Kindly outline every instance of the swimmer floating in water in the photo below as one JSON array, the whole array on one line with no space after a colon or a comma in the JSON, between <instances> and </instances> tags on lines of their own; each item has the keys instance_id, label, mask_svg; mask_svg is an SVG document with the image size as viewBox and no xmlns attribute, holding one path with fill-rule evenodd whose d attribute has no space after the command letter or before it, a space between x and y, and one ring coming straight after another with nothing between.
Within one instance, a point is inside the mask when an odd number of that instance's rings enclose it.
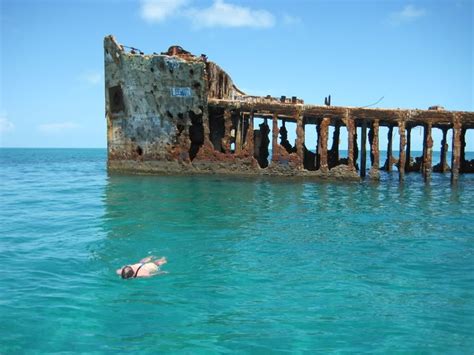
<instances>
[{"instance_id":1,"label":"swimmer floating in water","mask_svg":"<svg viewBox=\"0 0 474 355\"><path fill-rule=\"evenodd\" d=\"M150 277L162 273L167 273L160 270L160 266L168 263L165 257L152 261L155 256L150 256L145 258L144 258L138 263L133 264L124 266L115 272L124 279L142 277Z\"/></svg>"}]
</instances>

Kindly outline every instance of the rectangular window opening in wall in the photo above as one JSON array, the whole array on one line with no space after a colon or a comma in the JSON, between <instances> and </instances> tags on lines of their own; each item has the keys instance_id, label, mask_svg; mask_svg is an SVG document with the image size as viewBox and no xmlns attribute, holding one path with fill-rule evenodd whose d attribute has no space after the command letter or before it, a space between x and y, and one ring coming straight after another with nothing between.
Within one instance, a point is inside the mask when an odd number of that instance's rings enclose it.
<instances>
[{"instance_id":1,"label":"rectangular window opening in wall","mask_svg":"<svg viewBox=\"0 0 474 355\"><path fill-rule=\"evenodd\" d=\"M304 153L304 161L303 165L306 170L312 171L316 170L316 165L317 143L317 125L310 123L306 123L304 129L305 136Z\"/></svg>"},{"instance_id":2,"label":"rectangular window opening in wall","mask_svg":"<svg viewBox=\"0 0 474 355\"><path fill-rule=\"evenodd\" d=\"M125 108L122 89L120 85L115 86L111 87L108 90L109 102L109 108L111 113L113 114L117 114L123 112Z\"/></svg>"},{"instance_id":3,"label":"rectangular window opening in wall","mask_svg":"<svg viewBox=\"0 0 474 355\"><path fill-rule=\"evenodd\" d=\"M260 167L264 168L268 167L271 155L269 150L271 146L272 137L270 123L271 125L271 120L266 119L259 117L254 117L254 157L258 162Z\"/></svg>"},{"instance_id":4,"label":"rectangular window opening in wall","mask_svg":"<svg viewBox=\"0 0 474 355\"><path fill-rule=\"evenodd\" d=\"M234 149L231 148L232 151L238 154L242 151L247 141L247 132L249 125L249 114L243 114L239 112L235 112L232 116L232 129L231 133L232 141Z\"/></svg>"},{"instance_id":5,"label":"rectangular window opening in wall","mask_svg":"<svg viewBox=\"0 0 474 355\"><path fill-rule=\"evenodd\" d=\"M461 173L474 173L474 153L473 155L474 147L473 145L474 141L474 129L470 128L465 128L464 141L465 145L461 152L462 153L461 158ZM452 142L452 129L448 134L447 142Z\"/></svg>"},{"instance_id":6,"label":"rectangular window opening in wall","mask_svg":"<svg viewBox=\"0 0 474 355\"><path fill-rule=\"evenodd\" d=\"M296 153L296 135L297 127L296 122L293 122L286 119L278 119L279 135L279 143L289 154Z\"/></svg>"},{"instance_id":7,"label":"rectangular window opening in wall","mask_svg":"<svg viewBox=\"0 0 474 355\"><path fill-rule=\"evenodd\" d=\"M223 110L209 110L209 120L210 140L213 145L215 150L220 152L224 152L224 148L222 144L223 139L225 134L225 129L224 114Z\"/></svg>"}]
</instances>

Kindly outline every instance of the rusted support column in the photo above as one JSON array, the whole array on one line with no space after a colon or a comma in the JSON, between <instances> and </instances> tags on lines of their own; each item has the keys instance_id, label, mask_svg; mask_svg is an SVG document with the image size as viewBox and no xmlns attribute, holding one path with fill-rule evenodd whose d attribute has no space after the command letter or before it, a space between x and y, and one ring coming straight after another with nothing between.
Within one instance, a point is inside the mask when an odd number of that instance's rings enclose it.
<instances>
[{"instance_id":1,"label":"rusted support column","mask_svg":"<svg viewBox=\"0 0 474 355\"><path fill-rule=\"evenodd\" d=\"M360 150L361 157L360 177L365 177L366 175L366 150L367 130L367 122L365 119L362 121L361 130L361 152Z\"/></svg>"},{"instance_id":2,"label":"rusted support column","mask_svg":"<svg viewBox=\"0 0 474 355\"><path fill-rule=\"evenodd\" d=\"M320 137L318 150L320 157L320 170L323 172L328 172L329 170L328 166L327 153L328 131L328 127L330 122L329 118L325 117L324 119L323 117L320 127Z\"/></svg>"},{"instance_id":3,"label":"rusted support column","mask_svg":"<svg viewBox=\"0 0 474 355\"><path fill-rule=\"evenodd\" d=\"M432 127L432 123L430 122L426 124L425 124L424 128L425 132L424 149L425 153L423 161L423 172L424 180L428 182L431 178L432 164L432 153L433 141L431 133Z\"/></svg>"},{"instance_id":4,"label":"rusted support column","mask_svg":"<svg viewBox=\"0 0 474 355\"><path fill-rule=\"evenodd\" d=\"M303 149L305 137L304 128L304 119L302 114L298 111L297 111L295 119L296 119L297 126L296 131L296 148L297 154L299 158L299 168L303 168L304 156L304 149Z\"/></svg>"},{"instance_id":5,"label":"rusted support column","mask_svg":"<svg viewBox=\"0 0 474 355\"><path fill-rule=\"evenodd\" d=\"M370 166L372 167L374 162L374 158L372 150L373 138L374 133L373 130L373 124L371 124L368 133L368 137L370 156Z\"/></svg>"},{"instance_id":6,"label":"rusted support column","mask_svg":"<svg viewBox=\"0 0 474 355\"><path fill-rule=\"evenodd\" d=\"M451 182L454 183L458 182L460 168L461 142L461 130L462 126L458 115L454 113L453 116L453 136L452 151L452 155Z\"/></svg>"},{"instance_id":7,"label":"rusted support column","mask_svg":"<svg viewBox=\"0 0 474 355\"><path fill-rule=\"evenodd\" d=\"M460 173L464 173L466 168L465 151L466 142L465 139L466 132L466 128L463 127L461 130L461 142L460 161Z\"/></svg>"},{"instance_id":8,"label":"rusted support column","mask_svg":"<svg viewBox=\"0 0 474 355\"><path fill-rule=\"evenodd\" d=\"M402 181L404 180L405 172L406 155L405 151L406 141L406 137L405 122L404 118L401 118L398 123L398 128L400 137L399 156L398 171L399 169L399 180Z\"/></svg>"},{"instance_id":9,"label":"rusted support column","mask_svg":"<svg viewBox=\"0 0 474 355\"><path fill-rule=\"evenodd\" d=\"M390 125L389 128L387 135L387 141L388 139L387 148L387 159L385 163L385 169L387 172L391 172L392 170L392 154L393 156L392 149L392 148L393 128L394 127Z\"/></svg>"},{"instance_id":10,"label":"rusted support column","mask_svg":"<svg viewBox=\"0 0 474 355\"><path fill-rule=\"evenodd\" d=\"M249 123L247 131L246 138L245 147L249 155L252 156L254 151L254 113L252 110L249 115Z\"/></svg>"},{"instance_id":11,"label":"rusted support column","mask_svg":"<svg viewBox=\"0 0 474 355\"><path fill-rule=\"evenodd\" d=\"M372 165L369 174L373 178L379 179L379 161L380 157L379 148L379 120L375 119L372 124L370 132L370 137L371 161Z\"/></svg>"},{"instance_id":12,"label":"rusted support column","mask_svg":"<svg viewBox=\"0 0 474 355\"><path fill-rule=\"evenodd\" d=\"M320 121L317 125L316 123L316 130L317 138L315 164L315 169L318 170L319 170L320 166L320 156L319 149L320 151L321 133L321 123Z\"/></svg>"},{"instance_id":13,"label":"rusted support column","mask_svg":"<svg viewBox=\"0 0 474 355\"><path fill-rule=\"evenodd\" d=\"M447 163L447 153L448 149L447 138L447 132L448 128L443 126L442 130L443 136L441 143L440 158L440 172L444 173L448 171L449 167Z\"/></svg>"},{"instance_id":14,"label":"rusted support column","mask_svg":"<svg viewBox=\"0 0 474 355\"><path fill-rule=\"evenodd\" d=\"M222 139L222 146L225 152L226 153L230 153L231 143L231 133L232 125L231 112L229 109L225 109L224 114L224 136Z\"/></svg>"},{"instance_id":15,"label":"rusted support column","mask_svg":"<svg viewBox=\"0 0 474 355\"><path fill-rule=\"evenodd\" d=\"M353 141L354 143L354 149L353 153L354 155L353 159L356 169L357 167L357 162L359 155L358 143L357 138L358 137L357 132L357 126L354 120L354 127L355 125L354 132L354 137Z\"/></svg>"},{"instance_id":16,"label":"rusted support column","mask_svg":"<svg viewBox=\"0 0 474 355\"><path fill-rule=\"evenodd\" d=\"M412 128L409 124L406 128L406 142L407 140L406 149L406 156L405 167L405 171L408 172L410 168L411 154L411 130Z\"/></svg>"},{"instance_id":17,"label":"rusted support column","mask_svg":"<svg viewBox=\"0 0 474 355\"><path fill-rule=\"evenodd\" d=\"M242 133L243 121L243 117L241 113L240 112L238 113L237 122L236 134L235 143L235 153L238 154L241 152L242 148L242 139L243 131Z\"/></svg>"},{"instance_id":18,"label":"rusted support column","mask_svg":"<svg viewBox=\"0 0 474 355\"><path fill-rule=\"evenodd\" d=\"M346 125L348 132L348 165L349 169L354 170L355 170L354 157L354 144L355 128L355 124L351 117L347 117L347 121Z\"/></svg>"},{"instance_id":19,"label":"rusted support column","mask_svg":"<svg viewBox=\"0 0 474 355\"><path fill-rule=\"evenodd\" d=\"M272 161L278 161L278 136L279 132L278 121L278 116L275 112L273 115L272 122L273 123L272 128Z\"/></svg>"}]
</instances>

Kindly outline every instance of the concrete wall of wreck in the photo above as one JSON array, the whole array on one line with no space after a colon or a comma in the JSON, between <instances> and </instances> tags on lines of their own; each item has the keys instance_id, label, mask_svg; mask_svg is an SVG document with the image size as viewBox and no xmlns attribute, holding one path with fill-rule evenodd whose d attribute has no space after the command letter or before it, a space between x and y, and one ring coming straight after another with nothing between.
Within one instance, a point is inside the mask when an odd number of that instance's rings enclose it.
<instances>
[{"instance_id":1,"label":"concrete wall of wreck","mask_svg":"<svg viewBox=\"0 0 474 355\"><path fill-rule=\"evenodd\" d=\"M104 38L105 62L105 92L108 135L108 161L125 160L189 161L193 151L193 145L203 145L204 128L202 120L207 119L207 85L205 73L206 63L201 60L183 60L176 56L158 55L143 55L127 52L111 36Z\"/></svg>"}]
</instances>

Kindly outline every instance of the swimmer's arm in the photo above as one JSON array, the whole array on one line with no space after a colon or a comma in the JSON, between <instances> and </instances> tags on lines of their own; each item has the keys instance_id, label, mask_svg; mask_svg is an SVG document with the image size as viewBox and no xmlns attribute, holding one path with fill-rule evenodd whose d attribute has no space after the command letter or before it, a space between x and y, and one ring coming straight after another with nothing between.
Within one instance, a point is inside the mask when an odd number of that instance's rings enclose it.
<instances>
[{"instance_id":1,"label":"swimmer's arm","mask_svg":"<svg viewBox=\"0 0 474 355\"><path fill-rule=\"evenodd\" d=\"M150 256L146 257L140 260L140 263L146 263L151 261L154 257L155 256Z\"/></svg>"},{"instance_id":2,"label":"swimmer's arm","mask_svg":"<svg viewBox=\"0 0 474 355\"><path fill-rule=\"evenodd\" d=\"M119 275L121 274L123 268L118 269L116 270L116 274Z\"/></svg>"},{"instance_id":3,"label":"swimmer's arm","mask_svg":"<svg viewBox=\"0 0 474 355\"><path fill-rule=\"evenodd\" d=\"M167 263L167 261L166 257L163 257L158 260L155 260L154 263L158 266L159 266L163 265Z\"/></svg>"}]
</instances>

